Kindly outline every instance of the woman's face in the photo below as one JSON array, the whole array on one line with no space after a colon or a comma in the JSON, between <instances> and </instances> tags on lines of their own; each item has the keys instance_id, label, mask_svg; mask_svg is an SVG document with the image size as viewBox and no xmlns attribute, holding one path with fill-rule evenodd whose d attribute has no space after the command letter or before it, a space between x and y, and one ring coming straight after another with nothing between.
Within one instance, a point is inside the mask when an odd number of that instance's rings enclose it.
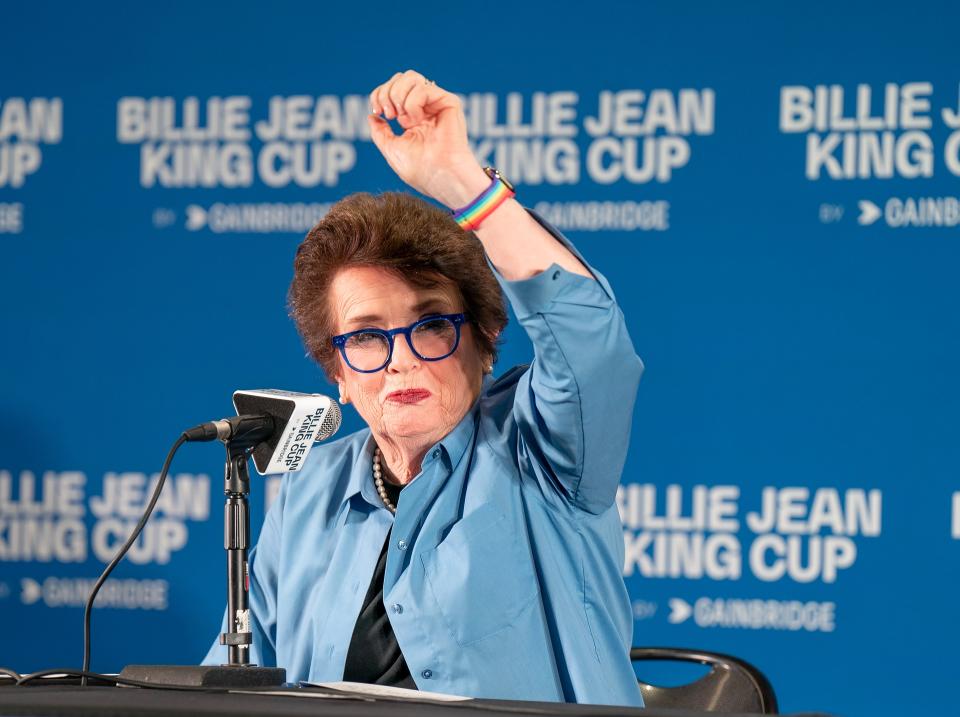
<instances>
[{"instance_id":1,"label":"woman's face","mask_svg":"<svg viewBox=\"0 0 960 717\"><path fill-rule=\"evenodd\" d=\"M404 336L395 335L391 362L383 369L373 373L356 372L339 355L339 381L342 391L354 405L376 436L427 447L447 435L466 414L481 391L483 363L474 338L474 327L467 323L462 325L460 345L449 357L436 361L423 361L413 354ZM336 335L364 328L392 329L407 326L428 315L459 313L464 309L458 290L447 281L434 288L417 288L393 273L377 267L347 267L336 274L330 289L330 305L334 318Z\"/></svg>"}]
</instances>

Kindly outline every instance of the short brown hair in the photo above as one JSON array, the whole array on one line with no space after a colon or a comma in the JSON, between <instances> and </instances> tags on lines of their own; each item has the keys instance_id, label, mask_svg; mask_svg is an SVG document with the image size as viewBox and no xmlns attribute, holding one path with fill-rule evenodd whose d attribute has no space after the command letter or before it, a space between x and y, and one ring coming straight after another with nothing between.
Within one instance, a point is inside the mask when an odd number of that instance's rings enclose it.
<instances>
[{"instance_id":1,"label":"short brown hair","mask_svg":"<svg viewBox=\"0 0 960 717\"><path fill-rule=\"evenodd\" d=\"M379 195L356 193L339 200L307 235L297 250L288 298L289 310L308 351L332 381L338 373L336 350L331 343L334 323L328 300L329 288L339 270L353 266L374 266L394 272L412 285L422 288L437 286L443 279L449 280L461 294L465 312L471 317L476 342L481 354L492 362L496 359L496 341L507 322L505 303L498 283L486 261L482 247L475 237L461 229L449 214L419 198L401 192L386 192Z\"/></svg>"}]
</instances>

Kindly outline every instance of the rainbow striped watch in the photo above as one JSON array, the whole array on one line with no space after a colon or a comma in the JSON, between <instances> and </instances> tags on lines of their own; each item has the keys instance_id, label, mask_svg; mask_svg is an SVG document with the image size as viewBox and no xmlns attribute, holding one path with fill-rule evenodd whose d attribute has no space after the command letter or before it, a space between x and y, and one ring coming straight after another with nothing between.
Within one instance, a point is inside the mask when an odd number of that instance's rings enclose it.
<instances>
[{"instance_id":1,"label":"rainbow striped watch","mask_svg":"<svg viewBox=\"0 0 960 717\"><path fill-rule=\"evenodd\" d=\"M492 180L491 185L473 201L467 205L451 212L462 229L469 231L474 231L478 229L483 221L488 216L501 204L506 200L515 196L514 186L494 167L487 166L482 169Z\"/></svg>"}]
</instances>

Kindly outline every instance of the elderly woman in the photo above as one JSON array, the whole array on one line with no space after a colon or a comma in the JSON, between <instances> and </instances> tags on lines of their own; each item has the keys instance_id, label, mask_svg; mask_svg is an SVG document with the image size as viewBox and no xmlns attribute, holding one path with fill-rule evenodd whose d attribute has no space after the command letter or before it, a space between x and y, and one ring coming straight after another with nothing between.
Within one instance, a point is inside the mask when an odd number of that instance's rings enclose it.
<instances>
[{"instance_id":1,"label":"elderly woman","mask_svg":"<svg viewBox=\"0 0 960 717\"><path fill-rule=\"evenodd\" d=\"M622 576L623 543L615 496L628 445L632 408L641 369L610 287L556 230L514 201L512 186L494 170L481 168L469 149L459 98L411 71L396 75L371 93L371 137L391 167L408 185L454 211L452 215L406 194L355 194L335 204L299 247L290 294L292 314L312 356L339 387L341 402L354 404L368 428L313 450L303 471L285 476L249 563L254 663L285 667L290 680L350 680L493 698L641 705L641 699L628 655L634 623ZM496 341L507 320L501 288L536 348L534 361L492 378ZM225 649L215 645L207 660L225 661ZM395 136L388 119L404 130Z\"/></svg>"}]
</instances>

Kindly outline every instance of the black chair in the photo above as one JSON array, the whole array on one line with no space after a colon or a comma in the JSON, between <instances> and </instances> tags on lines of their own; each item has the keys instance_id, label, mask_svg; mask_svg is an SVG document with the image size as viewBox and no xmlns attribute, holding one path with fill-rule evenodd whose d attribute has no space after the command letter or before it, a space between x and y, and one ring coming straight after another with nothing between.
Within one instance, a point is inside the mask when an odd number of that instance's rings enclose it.
<instances>
[{"instance_id":1,"label":"black chair","mask_svg":"<svg viewBox=\"0 0 960 717\"><path fill-rule=\"evenodd\" d=\"M778 714L777 700L771 684L757 668L743 660L729 655L698 650L656 647L644 648L638 647L631 649L630 656L634 663L642 661L679 661L699 663L711 667L707 674L691 683L673 687L663 687L649 684L638 678L639 686L647 707L681 708L720 712Z\"/></svg>"}]
</instances>

